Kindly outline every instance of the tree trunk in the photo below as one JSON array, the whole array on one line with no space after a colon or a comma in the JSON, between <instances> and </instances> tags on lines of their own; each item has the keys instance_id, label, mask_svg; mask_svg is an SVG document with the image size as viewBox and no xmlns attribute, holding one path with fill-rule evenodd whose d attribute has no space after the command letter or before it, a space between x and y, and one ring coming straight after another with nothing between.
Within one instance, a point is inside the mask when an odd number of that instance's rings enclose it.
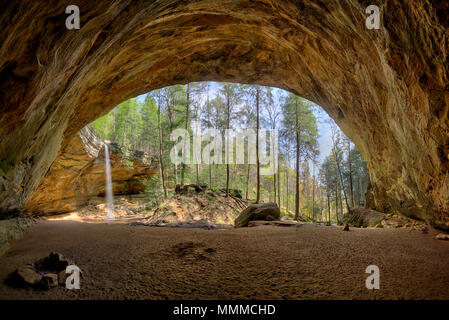
<instances>
[{"instance_id":1,"label":"tree trunk","mask_svg":"<svg viewBox=\"0 0 449 320\"><path fill-rule=\"evenodd\" d=\"M256 90L256 165L257 169L256 178L257 178L256 183L256 203L260 203L260 173L259 152L259 121L259 117L260 89L257 85Z\"/></svg>"},{"instance_id":2,"label":"tree trunk","mask_svg":"<svg viewBox=\"0 0 449 320\"><path fill-rule=\"evenodd\" d=\"M299 172L300 152L300 132L298 114L297 102L296 104L295 114L296 134L296 184L295 205L295 220L299 221L298 220L299 216L299 182L300 184L299 176Z\"/></svg>"},{"instance_id":3,"label":"tree trunk","mask_svg":"<svg viewBox=\"0 0 449 320\"><path fill-rule=\"evenodd\" d=\"M335 184L335 213L337 221L337 223L339 222L338 213L338 199L339 201L338 196L338 184Z\"/></svg>"},{"instance_id":4,"label":"tree trunk","mask_svg":"<svg viewBox=\"0 0 449 320\"><path fill-rule=\"evenodd\" d=\"M247 176L246 183L247 181L246 186L246 200L248 200L249 189L249 185L250 171L250 165L248 162L247 169Z\"/></svg>"},{"instance_id":5,"label":"tree trunk","mask_svg":"<svg viewBox=\"0 0 449 320\"><path fill-rule=\"evenodd\" d=\"M229 178L230 174L229 159L229 136L226 136L226 150L227 148L226 155L227 155L226 162L226 195L228 198L229 194ZM229 129L230 129L230 97L228 92L226 96L227 117L227 121L226 128Z\"/></svg>"},{"instance_id":6,"label":"tree trunk","mask_svg":"<svg viewBox=\"0 0 449 320\"><path fill-rule=\"evenodd\" d=\"M186 129L186 133L188 129L189 116L190 98L190 97L190 84L186 84L186 95L187 99L186 108L185 131ZM181 167L181 185L184 185L185 170L186 156L185 154L186 148L185 144L183 147L183 161ZM191 141L187 142L187 134L187 132L186 135L184 138L184 144L189 143Z\"/></svg>"},{"instance_id":7,"label":"tree trunk","mask_svg":"<svg viewBox=\"0 0 449 320\"><path fill-rule=\"evenodd\" d=\"M178 185L178 169L177 164L174 164L174 172L173 172L174 174L175 186ZM174 146L175 154L177 154L177 148L175 147Z\"/></svg>"},{"instance_id":8,"label":"tree trunk","mask_svg":"<svg viewBox=\"0 0 449 320\"><path fill-rule=\"evenodd\" d=\"M347 207L348 213L350 209L349 204L347 198L346 192L344 188L343 178L342 173L340 167L340 161L338 160L337 153L337 149L335 143L334 144L334 158L336 163L337 169L339 176L342 189L344 195L345 203Z\"/></svg>"},{"instance_id":9,"label":"tree trunk","mask_svg":"<svg viewBox=\"0 0 449 320\"><path fill-rule=\"evenodd\" d=\"M167 107L168 115L170 123L170 131L172 132L174 128L174 119L175 117L174 110L172 110L171 102L170 99L168 91L167 93ZM174 175L174 179L175 187L178 183L178 179L177 164L174 164L173 171ZM176 147L175 145L174 149L176 156L178 151Z\"/></svg>"},{"instance_id":10,"label":"tree trunk","mask_svg":"<svg viewBox=\"0 0 449 320\"><path fill-rule=\"evenodd\" d=\"M212 187L212 164L209 164L209 186Z\"/></svg>"},{"instance_id":11,"label":"tree trunk","mask_svg":"<svg viewBox=\"0 0 449 320\"><path fill-rule=\"evenodd\" d=\"M363 196L363 192L362 187L361 178L359 175L357 180L358 182L358 205L360 205L361 200L362 202Z\"/></svg>"},{"instance_id":12,"label":"tree trunk","mask_svg":"<svg viewBox=\"0 0 449 320\"><path fill-rule=\"evenodd\" d=\"M297 133L297 138L296 157L296 171L295 190L295 220L298 220L299 214L299 206L300 198L299 200L300 195L299 188L300 184L299 173L299 133Z\"/></svg>"},{"instance_id":13,"label":"tree trunk","mask_svg":"<svg viewBox=\"0 0 449 320\"><path fill-rule=\"evenodd\" d=\"M200 185L199 178L199 164L196 164L196 184L199 185Z\"/></svg>"},{"instance_id":14,"label":"tree trunk","mask_svg":"<svg viewBox=\"0 0 449 320\"><path fill-rule=\"evenodd\" d=\"M289 174L288 167L287 165L286 174L286 209L288 213L289 210Z\"/></svg>"},{"instance_id":15,"label":"tree trunk","mask_svg":"<svg viewBox=\"0 0 449 320\"><path fill-rule=\"evenodd\" d=\"M163 161L163 142L162 138L161 119L161 105L160 96L161 94L159 90L158 97L158 123L159 143L159 153L160 171L164 195L164 199L168 198L167 197L167 190L165 184L164 166Z\"/></svg>"},{"instance_id":16,"label":"tree trunk","mask_svg":"<svg viewBox=\"0 0 449 320\"><path fill-rule=\"evenodd\" d=\"M277 190L276 179L276 173L274 173L273 178L273 187L274 197L274 201L272 202L276 203L277 201L277 192L276 188Z\"/></svg>"},{"instance_id":17,"label":"tree trunk","mask_svg":"<svg viewBox=\"0 0 449 320\"><path fill-rule=\"evenodd\" d=\"M278 175L277 184L278 192L277 191L278 198L278 202L280 208L281 206L281 199L280 182L281 178L280 171L280 167L278 163L278 171L277 169Z\"/></svg>"},{"instance_id":18,"label":"tree trunk","mask_svg":"<svg viewBox=\"0 0 449 320\"><path fill-rule=\"evenodd\" d=\"M315 176L313 176L312 183L312 219L315 220Z\"/></svg>"},{"instance_id":19,"label":"tree trunk","mask_svg":"<svg viewBox=\"0 0 449 320\"><path fill-rule=\"evenodd\" d=\"M343 218L343 202L342 200L341 191L339 192L340 206L340 217L342 221ZM349 210L348 211L349 213Z\"/></svg>"},{"instance_id":20,"label":"tree trunk","mask_svg":"<svg viewBox=\"0 0 449 320\"><path fill-rule=\"evenodd\" d=\"M350 158L351 152L351 144L349 140L348 141L348 159L349 175L350 193L350 195L352 207L355 207L354 198L353 186L352 167L351 156Z\"/></svg>"}]
</instances>

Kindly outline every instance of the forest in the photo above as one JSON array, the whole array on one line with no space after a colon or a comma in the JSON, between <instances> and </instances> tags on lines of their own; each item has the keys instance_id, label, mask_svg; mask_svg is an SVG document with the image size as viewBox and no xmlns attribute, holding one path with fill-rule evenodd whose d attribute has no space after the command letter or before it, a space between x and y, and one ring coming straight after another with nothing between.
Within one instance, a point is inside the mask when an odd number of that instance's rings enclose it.
<instances>
[{"instance_id":1,"label":"forest","mask_svg":"<svg viewBox=\"0 0 449 320\"><path fill-rule=\"evenodd\" d=\"M89 125L97 132L102 140L109 140L119 145L125 153L131 150L141 150L157 156L161 173L146 181L146 199L150 205L155 206L173 193L176 185L190 184L207 185L211 188L220 188L231 194L256 203L276 202L283 213L297 219L301 217L314 222L340 223L344 214L354 207L364 205L366 191L369 179L367 166L356 146L345 136L331 119L323 115L321 107L294 94L280 89L262 86L230 83L200 82L166 87L123 102L112 110ZM279 149L277 171L271 175L261 175L259 158L256 164L173 164L170 160L170 151L176 142L170 140L170 133L179 127L191 131L193 122L200 122L202 129L217 129L224 135L225 129L278 129ZM320 156L319 134L320 128L328 133L330 152ZM256 155L260 153L257 138L256 145Z\"/></svg>"}]
</instances>

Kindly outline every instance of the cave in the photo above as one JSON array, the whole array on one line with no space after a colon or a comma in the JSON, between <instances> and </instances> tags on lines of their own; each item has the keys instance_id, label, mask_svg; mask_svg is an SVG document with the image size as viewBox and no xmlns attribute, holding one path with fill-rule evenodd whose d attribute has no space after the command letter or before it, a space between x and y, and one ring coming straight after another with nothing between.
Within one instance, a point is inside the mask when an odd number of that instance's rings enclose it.
<instances>
[{"instance_id":1,"label":"cave","mask_svg":"<svg viewBox=\"0 0 449 320\"><path fill-rule=\"evenodd\" d=\"M221 81L264 85L287 90L320 105L359 149L369 168L370 181L366 207L385 213L395 213L419 220L437 229L449 232L449 60L449 3L442 1L387 0L301 1L280 0L272 1L231 0L221 1L102 1L78 0L77 5L80 9L80 29L66 29L68 1L46 2L11 0L0 4L2 26L0 39L0 218L22 216L29 200L40 196L34 193L49 171L57 156L84 127L127 99L166 86L201 81ZM366 9L370 4L380 7L380 29L368 29Z\"/></svg>"},{"instance_id":2,"label":"cave","mask_svg":"<svg viewBox=\"0 0 449 320\"><path fill-rule=\"evenodd\" d=\"M63 1L55 5L10 1L2 5L3 17L10 19L10 23L3 26L0 36L2 46L0 82L1 94L0 142L1 168L0 208L2 216L16 216L49 168L57 153L77 131L127 98L165 86L203 80L214 80L260 84L286 89L321 105L358 147L368 163L371 181L369 206L383 212L393 211L422 220L441 229L449 229L447 126L448 94L447 35L447 4L436 1L429 3L410 1L385 1L380 3L382 27L371 31L365 27L365 1L316 2L312 1L277 1L272 3L247 1L228 1L223 4L201 1L188 2L166 1L150 4L125 1L111 5L99 2L80 1L82 29L67 30L65 26L67 4Z\"/></svg>"}]
</instances>

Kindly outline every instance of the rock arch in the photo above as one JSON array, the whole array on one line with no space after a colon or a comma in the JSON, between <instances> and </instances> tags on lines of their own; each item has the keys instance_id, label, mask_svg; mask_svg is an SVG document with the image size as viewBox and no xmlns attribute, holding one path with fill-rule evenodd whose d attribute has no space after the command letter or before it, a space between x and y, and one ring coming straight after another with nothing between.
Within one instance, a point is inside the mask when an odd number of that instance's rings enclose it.
<instances>
[{"instance_id":1,"label":"rock arch","mask_svg":"<svg viewBox=\"0 0 449 320\"><path fill-rule=\"evenodd\" d=\"M382 211L396 211L423 220L442 229L449 229L449 157L448 112L449 105L448 20L449 5L443 1L405 0L365 1L347 0L338 1L230 0L100 1L79 0L77 4L81 12L81 30L65 29L65 9L70 1L39 2L12 0L1 4L0 59L0 209L2 216L17 214L47 171L61 146L78 130L125 99L163 86L193 81L210 80L263 84L289 90L321 105L360 149L369 166L371 182L369 205ZM365 26L365 6L377 3L381 10L381 30L368 30Z\"/></svg>"}]
</instances>

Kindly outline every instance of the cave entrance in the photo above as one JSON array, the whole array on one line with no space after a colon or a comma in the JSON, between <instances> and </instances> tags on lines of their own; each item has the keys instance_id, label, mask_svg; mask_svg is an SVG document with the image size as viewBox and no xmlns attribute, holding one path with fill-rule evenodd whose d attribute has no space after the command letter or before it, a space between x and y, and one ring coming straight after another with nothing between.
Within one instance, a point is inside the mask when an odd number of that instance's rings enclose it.
<instances>
[{"instance_id":1,"label":"cave entrance","mask_svg":"<svg viewBox=\"0 0 449 320\"><path fill-rule=\"evenodd\" d=\"M142 176L142 189L134 188L145 194L143 202L135 204L146 217L153 216L148 221L169 220L173 222L187 222L182 219L232 224L242 209L251 202L267 203L274 202L281 208L282 216L294 218L296 211L296 183L298 183L298 215L300 219L316 222L341 223L349 208L364 206L366 190L369 178L366 164L356 146L339 129L320 106L281 89L256 85L210 82L199 82L167 87L124 101L107 114L99 118L88 126L103 140L113 144L126 158L137 152L146 153L160 167L154 177ZM221 198L224 210L219 211L211 201L205 201L206 194L187 192L181 185L195 185L205 190L228 191L234 196L244 201L235 204L232 198ZM255 154L257 142L254 134L259 126L259 143L262 154L259 158L259 183L257 177L257 166ZM296 127L299 131L299 164L296 166ZM123 214L123 198L117 197L118 214ZM178 208L167 218L167 210L174 206ZM115 192L122 195L128 192L116 186ZM218 143L218 152L210 146ZM186 191L191 197L179 197ZM183 147L182 141L188 141L187 148ZM218 157L205 157L220 153ZM175 155L179 156L179 162L175 161ZM213 205L208 208L202 202ZM181 212L189 207L189 212ZM115 183L122 184L117 178Z\"/></svg>"}]
</instances>

